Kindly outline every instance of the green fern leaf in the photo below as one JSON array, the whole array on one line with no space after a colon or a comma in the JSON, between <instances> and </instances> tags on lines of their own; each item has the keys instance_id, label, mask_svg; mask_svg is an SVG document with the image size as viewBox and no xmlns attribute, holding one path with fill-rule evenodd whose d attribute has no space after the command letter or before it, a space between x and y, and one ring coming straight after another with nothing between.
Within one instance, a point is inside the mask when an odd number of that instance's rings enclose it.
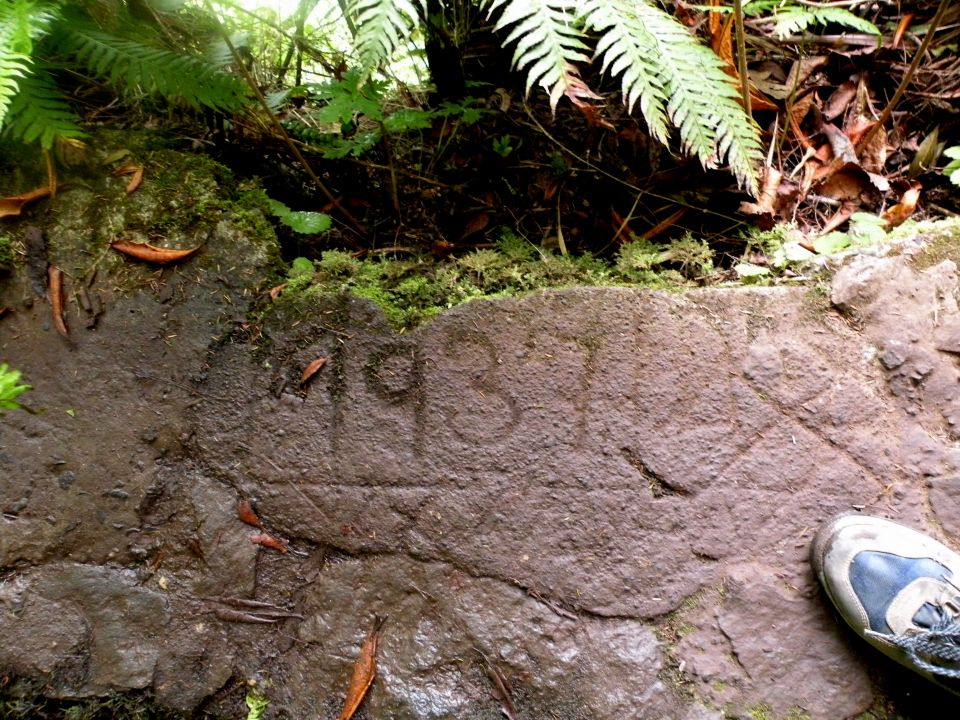
<instances>
[{"instance_id":1,"label":"green fern leaf","mask_svg":"<svg viewBox=\"0 0 960 720\"><path fill-rule=\"evenodd\" d=\"M0 127L3 127L10 105L18 90L18 78L22 78L28 71L29 58L24 54L11 51L10 34L4 31L8 28L0 28Z\"/></svg>"},{"instance_id":2,"label":"green fern leaf","mask_svg":"<svg viewBox=\"0 0 960 720\"><path fill-rule=\"evenodd\" d=\"M19 90L10 103L4 135L26 143L38 141L44 149L51 149L57 138L79 138L87 136L79 126L79 120L45 68L35 67L32 73L21 77L19 83Z\"/></svg>"},{"instance_id":3,"label":"green fern leaf","mask_svg":"<svg viewBox=\"0 0 960 720\"><path fill-rule=\"evenodd\" d=\"M3 127L10 104L18 88L18 79L29 73L29 67L34 41L46 33L48 27L58 16L56 6L29 0L8 0L0 5L0 127Z\"/></svg>"},{"instance_id":4,"label":"green fern leaf","mask_svg":"<svg viewBox=\"0 0 960 720\"><path fill-rule=\"evenodd\" d=\"M639 100L641 113L652 136L662 143L667 143L669 137L668 120L666 112L667 90L661 77L661 68L656 59L658 55L657 39L648 31L647 26L633 5L623 7L605 2L589 2L584 11L588 26L600 34L595 51L597 57L602 58L602 72L609 70L612 76L622 75L622 92L625 103L630 113Z\"/></svg>"},{"instance_id":5,"label":"green fern leaf","mask_svg":"<svg viewBox=\"0 0 960 720\"><path fill-rule=\"evenodd\" d=\"M543 87L549 93L551 109L555 112L559 99L565 94L578 104L582 98L597 98L581 79L574 63L589 62L588 49L582 39L582 31L574 25L577 9L582 3L575 0L488 0L486 4L488 16L503 6L503 11L495 25L496 31L514 26L503 44L517 43L513 59L513 67L527 73L526 94L535 84Z\"/></svg>"},{"instance_id":6,"label":"green fern leaf","mask_svg":"<svg viewBox=\"0 0 960 720\"><path fill-rule=\"evenodd\" d=\"M137 89L172 100L178 98L194 109L206 108L227 112L239 110L247 102L248 90L241 80L194 56L176 53L105 33L85 23L72 21L67 28L62 26L50 42L61 52L72 54L91 72L129 90Z\"/></svg>"},{"instance_id":7,"label":"green fern leaf","mask_svg":"<svg viewBox=\"0 0 960 720\"><path fill-rule=\"evenodd\" d=\"M812 26L832 23L847 27L869 34L880 35L880 30L871 22L858 16L846 9L837 7L817 7L798 5L788 5L775 13L774 33L781 39L791 35L805 31Z\"/></svg>"},{"instance_id":8,"label":"green fern leaf","mask_svg":"<svg viewBox=\"0 0 960 720\"><path fill-rule=\"evenodd\" d=\"M656 6L631 0L587 0L581 7L586 26L600 34L596 53L613 75L621 74L624 100L631 109L636 102L652 135L663 143L667 140L667 118L678 130L684 150L697 156L705 167L711 168L726 160L741 186L753 194L756 188L756 166L762 155L758 127L739 105L737 91L718 56L700 43L678 22Z\"/></svg>"},{"instance_id":9,"label":"green fern leaf","mask_svg":"<svg viewBox=\"0 0 960 720\"><path fill-rule=\"evenodd\" d=\"M351 0L347 7L348 14L354 18L357 29L355 43L363 67L369 71L378 67L392 56L397 47L410 38L419 17L426 14L426 0Z\"/></svg>"}]
</instances>

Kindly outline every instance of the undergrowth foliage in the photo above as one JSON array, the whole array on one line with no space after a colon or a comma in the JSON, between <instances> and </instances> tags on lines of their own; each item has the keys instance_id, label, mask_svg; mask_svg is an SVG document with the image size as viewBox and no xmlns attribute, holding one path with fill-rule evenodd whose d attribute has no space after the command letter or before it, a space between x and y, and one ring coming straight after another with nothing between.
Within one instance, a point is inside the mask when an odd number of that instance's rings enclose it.
<instances>
[{"instance_id":1,"label":"undergrowth foliage","mask_svg":"<svg viewBox=\"0 0 960 720\"><path fill-rule=\"evenodd\" d=\"M741 185L752 192L756 189L756 169L761 157L758 128L738 104L736 85L724 71L723 61L652 0L472 0L491 21L505 46L513 48L513 69L525 75L527 93L536 86L546 90L553 111L563 97L582 107L600 99L581 77L581 69L597 58L605 71L620 79L627 107L638 107L654 138L667 145L675 127L683 150L697 156L706 168L727 163ZM212 63L210 49L220 41L204 40L201 33L170 31L177 15L164 13L165 3L146 2L149 12L134 12L140 4L114 0L66 3L61 0L6 0L0 4L0 124L6 137L50 147L58 140L84 137L65 84L78 78L103 82L135 99L147 95L192 108L231 113L244 108L250 93L240 76ZM354 43L362 71L362 85L401 49L423 43L428 14L428 0L342 0L355 35Z\"/></svg>"},{"instance_id":2,"label":"undergrowth foliage","mask_svg":"<svg viewBox=\"0 0 960 720\"><path fill-rule=\"evenodd\" d=\"M85 135L60 80L70 74L104 80L118 92L152 95L196 109L207 108L219 111L238 111L247 101L248 91L243 81L182 47L164 47L171 42L171 34L163 32L162 15L154 8L154 23L132 15L127 4L117 0L88 5L97 11L97 19L86 13L87 3L66 4L57 0L6 0L0 4L0 127L5 138L26 142L38 142L47 150L59 139L81 138Z\"/></svg>"},{"instance_id":3,"label":"undergrowth foliage","mask_svg":"<svg viewBox=\"0 0 960 720\"><path fill-rule=\"evenodd\" d=\"M690 32L651 0L477 0L491 17L496 17L495 29L507 33L503 43L514 48L513 67L526 74L527 93L536 85L548 92L552 110L565 95L576 105L585 105L598 97L583 81L577 67L589 62L591 35L597 36L593 56L602 60L604 70L621 78L625 103L632 109L637 103L653 137L667 144L671 125L678 129L683 149L697 156L706 168L728 162L739 183L752 193L756 190L756 169L762 156L758 127L739 105L736 86L725 72L722 60L698 41ZM416 29L410 18L416 4L411 0L396 4L392 0L351 0L347 5L358 26L356 42L368 73L389 59L392 52Z\"/></svg>"}]
</instances>

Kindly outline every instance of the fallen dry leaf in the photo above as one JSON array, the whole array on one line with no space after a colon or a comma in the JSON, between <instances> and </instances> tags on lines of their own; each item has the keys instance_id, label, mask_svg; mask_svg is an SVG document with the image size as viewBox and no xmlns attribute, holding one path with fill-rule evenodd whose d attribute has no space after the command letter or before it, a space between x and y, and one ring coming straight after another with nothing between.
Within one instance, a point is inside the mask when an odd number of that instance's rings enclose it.
<instances>
[{"instance_id":1,"label":"fallen dry leaf","mask_svg":"<svg viewBox=\"0 0 960 720\"><path fill-rule=\"evenodd\" d=\"M43 186L19 195L5 198L0 198L0 217L15 216L19 215L25 205L36 200L49 196L52 189L48 186Z\"/></svg>"},{"instance_id":2,"label":"fallen dry leaf","mask_svg":"<svg viewBox=\"0 0 960 720\"><path fill-rule=\"evenodd\" d=\"M278 285L271 288L268 292L269 297L273 300L275 300L282 294L283 290L287 287L287 283L283 283Z\"/></svg>"},{"instance_id":3,"label":"fallen dry leaf","mask_svg":"<svg viewBox=\"0 0 960 720\"><path fill-rule=\"evenodd\" d=\"M135 191L142 183L144 172L144 167L141 165L136 168L131 179L126 186L126 193L129 194Z\"/></svg>"},{"instance_id":4,"label":"fallen dry leaf","mask_svg":"<svg viewBox=\"0 0 960 720\"><path fill-rule=\"evenodd\" d=\"M842 203L839 209L824 225L820 230L820 235L825 235L834 230L847 221L857 209L857 205L848 199Z\"/></svg>"},{"instance_id":5,"label":"fallen dry leaf","mask_svg":"<svg viewBox=\"0 0 960 720\"><path fill-rule=\"evenodd\" d=\"M380 630L385 620L378 618L374 626L363 643L353 669L344 706L337 720L351 720L366 694L376 675L376 656Z\"/></svg>"},{"instance_id":6,"label":"fallen dry leaf","mask_svg":"<svg viewBox=\"0 0 960 720\"><path fill-rule=\"evenodd\" d=\"M483 230L489 225L489 217L487 213L481 212L470 219L467 223L463 232L460 237L460 241Z\"/></svg>"},{"instance_id":7,"label":"fallen dry leaf","mask_svg":"<svg viewBox=\"0 0 960 720\"><path fill-rule=\"evenodd\" d=\"M679 208L666 218L651 228L642 233L639 237L644 240L650 240L658 236L667 230L671 228L683 217L688 208Z\"/></svg>"},{"instance_id":8,"label":"fallen dry leaf","mask_svg":"<svg viewBox=\"0 0 960 720\"><path fill-rule=\"evenodd\" d=\"M52 322L57 331L64 337L69 337L68 330L64 320L64 301L63 272L57 267L51 264L47 269L48 279L48 293L52 309Z\"/></svg>"},{"instance_id":9,"label":"fallen dry leaf","mask_svg":"<svg viewBox=\"0 0 960 720\"><path fill-rule=\"evenodd\" d=\"M147 243L137 243L119 240L111 242L110 246L115 250L126 255L149 263L162 265L174 263L187 259L199 251L202 246L186 249L173 249L157 247Z\"/></svg>"},{"instance_id":10,"label":"fallen dry leaf","mask_svg":"<svg viewBox=\"0 0 960 720\"><path fill-rule=\"evenodd\" d=\"M282 553L287 553L289 549L287 542L266 533L261 533L248 536L251 542L268 548L277 550Z\"/></svg>"},{"instance_id":11,"label":"fallen dry leaf","mask_svg":"<svg viewBox=\"0 0 960 720\"><path fill-rule=\"evenodd\" d=\"M262 529L263 526L260 520L249 501L244 499L239 501L237 511L237 517L243 522L249 525Z\"/></svg>"},{"instance_id":12,"label":"fallen dry leaf","mask_svg":"<svg viewBox=\"0 0 960 720\"><path fill-rule=\"evenodd\" d=\"M501 704L501 711L507 720L516 720L517 712L513 703L512 696L512 690L506 677L501 670L484 656L486 663L487 674L493 684L495 695Z\"/></svg>"},{"instance_id":13,"label":"fallen dry leaf","mask_svg":"<svg viewBox=\"0 0 960 720\"><path fill-rule=\"evenodd\" d=\"M891 207L883 213L882 217L891 228L899 226L915 212L920 193L920 186L913 186L903 193L900 203Z\"/></svg>"},{"instance_id":14,"label":"fallen dry leaf","mask_svg":"<svg viewBox=\"0 0 960 720\"><path fill-rule=\"evenodd\" d=\"M132 164L126 164L116 168L109 173L113 176L117 176L130 175L135 173L140 166Z\"/></svg>"},{"instance_id":15,"label":"fallen dry leaf","mask_svg":"<svg viewBox=\"0 0 960 720\"><path fill-rule=\"evenodd\" d=\"M318 371L324 367L328 359L325 357L321 357L314 360L307 365L302 372L300 378L300 386L303 387L309 382Z\"/></svg>"},{"instance_id":16,"label":"fallen dry leaf","mask_svg":"<svg viewBox=\"0 0 960 720\"><path fill-rule=\"evenodd\" d=\"M857 84L849 80L840 84L829 97L822 110L822 114L825 120L831 121L839 117L844 114L852 101L856 98L857 92Z\"/></svg>"},{"instance_id":17,"label":"fallen dry leaf","mask_svg":"<svg viewBox=\"0 0 960 720\"><path fill-rule=\"evenodd\" d=\"M771 229L775 223L776 208L775 204L779 197L778 192L782 178L782 173L774 167L764 167L762 175L762 182L760 192L756 203L744 202L740 203L740 211L748 214L757 216L755 220L761 229Z\"/></svg>"},{"instance_id":18,"label":"fallen dry leaf","mask_svg":"<svg viewBox=\"0 0 960 720\"><path fill-rule=\"evenodd\" d=\"M896 29L894 36L891 43L891 49L897 49L904 35L909 27L915 16L915 13L911 12L906 12L901 18Z\"/></svg>"}]
</instances>

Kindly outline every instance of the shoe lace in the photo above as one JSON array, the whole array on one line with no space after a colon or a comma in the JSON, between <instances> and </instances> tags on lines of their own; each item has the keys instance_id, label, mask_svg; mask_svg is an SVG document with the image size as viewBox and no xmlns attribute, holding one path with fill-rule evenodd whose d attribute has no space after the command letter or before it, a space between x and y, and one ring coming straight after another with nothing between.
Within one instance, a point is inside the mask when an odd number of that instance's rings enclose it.
<instances>
[{"instance_id":1,"label":"shoe lace","mask_svg":"<svg viewBox=\"0 0 960 720\"><path fill-rule=\"evenodd\" d=\"M866 632L902 649L916 666L935 676L945 678L960 679L960 600L960 595L937 605L941 619L926 629L915 628L906 633L889 635L869 630ZM960 588L948 578L942 576L941 581L960 592Z\"/></svg>"},{"instance_id":2,"label":"shoe lace","mask_svg":"<svg viewBox=\"0 0 960 720\"><path fill-rule=\"evenodd\" d=\"M908 634L890 635L868 631L868 633L902 649L914 665L937 677L960 679L960 622L947 618L928 629L912 631Z\"/></svg>"}]
</instances>

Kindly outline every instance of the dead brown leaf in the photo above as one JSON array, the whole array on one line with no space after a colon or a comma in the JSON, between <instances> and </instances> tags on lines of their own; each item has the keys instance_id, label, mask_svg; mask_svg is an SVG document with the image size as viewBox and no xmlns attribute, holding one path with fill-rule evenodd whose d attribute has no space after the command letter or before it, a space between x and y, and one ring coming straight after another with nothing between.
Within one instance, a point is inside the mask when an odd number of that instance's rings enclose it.
<instances>
[{"instance_id":1,"label":"dead brown leaf","mask_svg":"<svg viewBox=\"0 0 960 720\"><path fill-rule=\"evenodd\" d=\"M15 216L19 215L26 204L51 195L51 188L48 186L43 186L16 196L4 198L0 198L0 218L10 216Z\"/></svg>"},{"instance_id":2,"label":"dead brown leaf","mask_svg":"<svg viewBox=\"0 0 960 720\"><path fill-rule=\"evenodd\" d=\"M755 203L745 202L740 203L740 211L752 215L757 215L756 221L761 229L768 230L776 224L776 209L774 205L777 199L777 192L784 174L774 167L768 167L763 169L763 182L760 188L760 194Z\"/></svg>"},{"instance_id":3,"label":"dead brown leaf","mask_svg":"<svg viewBox=\"0 0 960 720\"><path fill-rule=\"evenodd\" d=\"M284 289L287 287L287 283L283 283L278 285L271 288L268 292L269 297L273 300L276 300L282 294Z\"/></svg>"},{"instance_id":4,"label":"dead brown leaf","mask_svg":"<svg viewBox=\"0 0 960 720\"><path fill-rule=\"evenodd\" d=\"M920 195L921 190L919 186L913 186L904 192L901 198L900 203L891 207L883 213L882 217L887 223L889 227L896 227L912 216L915 211Z\"/></svg>"},{"instance_id":5,"label":"dead brown leaf","mask_svg":"<svg viewBox=\"0 0 960 720\"><path fill-rule=\"evenodd\" d=\"M857 209L857 205L850 201L846 201L841 204L840 209L828 220L820 230L820 234L825 235L849 220L852 215Z\"/></svg>"},{"instance_id":6,"label":"dead brown leaf","mask_svg":"<svg viewBox=\"0 0 960 720\"><path fill-rule=\"evenodd\" d=\"M239 501L237 509L237 515L238 519L247 524L262 529L263 525L254 510L251 503L248 500L244 499Z\"/></svg>"},{"instance_id":7,"label":"dead brown leaf","mask_svg":"<svg viewBox=\"0 0 960 720\"><path fill-rule=\"evenodd\" d=\"M857 92L857 85L854 81L849 80L840 84L827 100L823 108L822 113L825 120L831 121L844 114L852 101L856 98Z\"/></svg>"},{"instance_id":8,"label":"dead brown leaf","mask_svg":"<svg viewBox=\"0 0 960 720\"><path fill-rule=\"evenodd\" d=\"M144 172L144 166L140 165L135 170L131 179L126 186L126 193L129 194L133 192L142 184Z\"/></svg>"},{"instance_id":9,"label":"dead brown leaf","mask_svg":"<svg viewBox=\"0 0 960 720\"><path fill-rule=\"evenodd\" d=\"M111 247L115 250L130 257L154 264L165 265L185 260L199 251L202 246L186 249L173 249L157 247L147 243L140 243L118 240L110 243Z\"/></svg>"},{"instance_id":10,"label":"dead brown leaf","mask_svg":"<svg viewBox=\"0 0 960 720\"><path fill-rule=\"evenodd\" d=\"M484 230L489 224L490 219L488 214L484 212L480 212L468 221L463 232L460 237L461 242L468 237Z\"/></svg>"},{"instance_id":11,"label":"dead brown leaf","mask_svg":"<svg viewBox=\"0 0 960 720\"><path fill-rule=\"evenodd\" d=\"M857 199L872 187L868 176L859 165L852 163L847 163L840 166L838 170L824 180L817 191L822 196L843 202Z\"/></svg>"},{"instance_id":12,"label":"dead brown leaf","mask_svg":"<svg viewBox=\"0 0 960 720\"><path fill-rule=\"evenodd\" d=\"M503 672L485 656L487 674L493 684L494 690L494 694L501 704L501 711L507 720L516 720L517 712L513 703L512 696L512 690L508 680Z\"/></svg>"},{"instance_id":13,"label":"dead brown leaf","mask_svg":"<svg viewBox=\"0 0 960 720\"><path fill-rule=\"evenodd\" d=\"M899 45L904 35L909 27L915 16L915 13L911 12L905 12L901 18L898 24L893 38L891 44L891 48L896 49Z\"/></svg>"},{"instance_id":14,"label":"dead brown leaf","mask_svg":"<svg viewBox=\"0 0 960 720\"><path fill-rule=\"evenodd\" d=\"M289 543L284 540L265 533L249 535L250 542L265 547L276 550L282 553L287 553L289 550Z\"/></svg>"},{"instance_id":15,"label":"dead brown leaf","mask_svg":"<svg viewBox=\"0 0 960 720\"><path fill-rule=\"evenodd\" d=\"M126 164L116 168L109 173L113 176L117 176L130 175L134 174L137 170L141 166L133 164Z\"/></svg>"},{"instance_id":16,"label":"dead brown leaf","mask_svg":"<svg viewBox=\"0 0 960 720\"><path fill-rule=\"evenodd\" d=\"M379 638L380 630L385 620L377 618L374 626L361 646L359 654L354 664L343 709L337 720L351 720L366 694L375 678L376 672L376 656Z\"/></svg>"},{"instance_id":17,"label":"dead brown leaf","mask_svg":"<svg viewBox=\"0 0 960 720\"><path fill-rule=\"evenodd\" d=\"M49 265L47 270L48 278L48 294L52 309L52 322L57 331L64 337L69 337L68 330L64 320L64 300L63 273L56 265Z\"/></svg>"},{"instance_id":18,"label":"dead brown leaf","mask_svg":"<svg viewBox=\"0 0 960 720\"><path fill-rule=\"evenodd\" d=\"M326 357L319 357L308 364L301 373L300 382L301 388L305 386L313 377L316 373L326 365L328 358Z\"/></svg>"},{"instance_id":19,"label":"dead brown leaf","mask_svg":"<svg viewBox=\"0 0 960 720\"><path fill-rule=\"evenodd\" d=\"M680 208L666 218L640 235L643 240L649 240L661 234L672 227L685 215L687 208Z\"/></svg>"}]
</instances>

